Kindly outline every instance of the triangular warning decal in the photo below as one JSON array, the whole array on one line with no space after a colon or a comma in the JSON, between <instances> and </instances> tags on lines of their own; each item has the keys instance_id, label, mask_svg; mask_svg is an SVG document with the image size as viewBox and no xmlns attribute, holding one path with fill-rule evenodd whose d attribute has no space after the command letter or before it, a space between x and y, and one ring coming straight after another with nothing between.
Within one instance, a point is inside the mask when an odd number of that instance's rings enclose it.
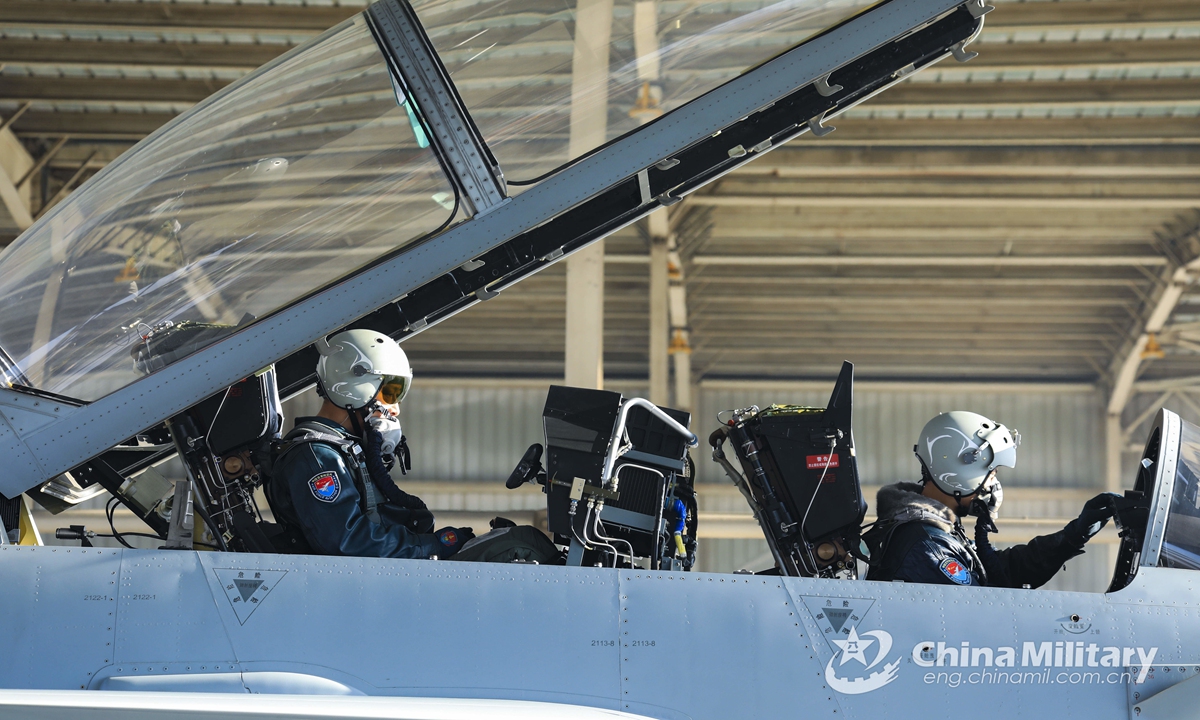
<instances>
[{"instance_id":1,"label":"triangular warning decal","mask_svg":"<svg viewBox=\"0 0 1200 720\"><path fill-rule=\"evenodd\" d=\"M235 579L234 583L238 590L243 601L248 601L257 589L265 582L261 580L251 580Z\"/></svg>"},{"instance_id":2,"label":"triangular warning decal","mask_svg":"<svg viewBox=\"0 0 1200 720\"><path fill-rule=\"evenodd\" d=\"M214 572L240 624L244 624L286 574L288 571L215 568Z\"/></svg>"},{"instance_id":3,"label":"triangular warning decal","mask_svg":"<svg viewBox=\"0 0 1200 720\"><path fill-rule=\"evenodd\" d=\"M835 632L840 632L853 611L847 608L834 608L830 607L824 609L824 614L831 624L832 628Z\"/></svg>"},{"instance_id":4,"label":"triangular warning decal","mask_svg":"<svg viewBox=\"0 0 1200 720\"><path fill-rule=\"evenodd\" d=\"M803 599L819 629L833 651L839 650L832 642L848 636L852 629L856 628L873 605L874 600L858 598L839 598L806 596Z\"/></svg>"}]
</instances>

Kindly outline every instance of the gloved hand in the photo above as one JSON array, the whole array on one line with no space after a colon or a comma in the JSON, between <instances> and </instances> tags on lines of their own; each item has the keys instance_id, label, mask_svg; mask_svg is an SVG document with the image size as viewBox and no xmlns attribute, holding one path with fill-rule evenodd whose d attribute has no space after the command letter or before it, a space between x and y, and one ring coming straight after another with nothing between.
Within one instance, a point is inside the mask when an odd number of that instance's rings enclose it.
<instances>
[{"instance_id":1,"label":"gloved hand","mask_svg":"<svg viewBox=\"0 0 1200 720\"><path fill-rule=\"evenodd\" d=\"M1098 533L1115 513L1110 500L1121 497L1115 493L1100 493L1085 503L1078 518L1067 525L1085 542Z\"/></svg>"},{"instance_id":2,"label":"gloved hand","mask_svg":"<svg viewBox=\"0 0 1200 720\"><path fill-rule=\"evenodd\" d=\"M428 510L427 506L419 497L407 493L397 488L396 490L398 501L395 503L409 510ZM389 500L393 499L390 492L389 494Z\"/></svg>"},{"instance_id":3,"label":"gloved hand","mask_svg":"<svg viewBox=\"0 0 1200 720\"><path fill-rule=\"evenodd\" d=\"M443 549L437 553L442 560L450 557L457 553L467 542L475 537L472 528L456 528L448 527L437 531L435 534L439 542Z\"/></svg>"},{"instance_id":4,"label":"gloved hand","mask_svg":"<svg viewBox=\"0 0 1200 720\"><path fill-rule=\"evenodd\" d=\"M403 508L389 502L378 505L377 509L382 519L393 524L402 525L416 534L428 535L433 533L435 520L432 512L425 510Z\"/></svg>"},{"instance_id":5,"label":"gloved hand","mask_svg":"<svg viewBox=\"0 0 1200 720\"><path fill-rule=\"evenodd\" d=\"M977 497L972 501L969 514L977 518L975 528L977 538L981 532L985 535L989 533L998 533L999 531L994 522L993 515L986 501Z\"/></svg>"},{"instance_id":6,"label":"gloved hand","mask_svg":"<svg viewBox=\"0 0 1200 720\"><path fill-rule=\"evenodd\" d=\"M377 488L382 492L389 502L401 508L412 510L428 510L427 505L418 497L407 493L396 486L389 473L387 465L381 453L381 446L383 442L383 435L377 430L368 426L367 432L367 450L365 456L368 473ZM401 437L403 452L407 453L407 446Z\"/></svg>"}]
</instances>

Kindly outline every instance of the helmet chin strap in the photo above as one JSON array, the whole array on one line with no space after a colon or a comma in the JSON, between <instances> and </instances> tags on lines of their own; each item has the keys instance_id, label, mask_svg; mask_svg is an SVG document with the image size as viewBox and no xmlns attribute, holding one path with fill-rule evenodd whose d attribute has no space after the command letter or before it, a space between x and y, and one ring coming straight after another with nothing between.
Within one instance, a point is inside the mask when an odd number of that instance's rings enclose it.
<instances>
[{"instance_id":1,"label":"helmet chin strap","mask_svg":"<svg viewBox=\"0 0 1200 720\"><path fill-rule=\"evenodd\" d=\"M355 436L361 438L365 441L366 436L364 430L361 420L358 413L370 405L357 409L345 408L350 420Z\"/></svg>"}]
</instances>

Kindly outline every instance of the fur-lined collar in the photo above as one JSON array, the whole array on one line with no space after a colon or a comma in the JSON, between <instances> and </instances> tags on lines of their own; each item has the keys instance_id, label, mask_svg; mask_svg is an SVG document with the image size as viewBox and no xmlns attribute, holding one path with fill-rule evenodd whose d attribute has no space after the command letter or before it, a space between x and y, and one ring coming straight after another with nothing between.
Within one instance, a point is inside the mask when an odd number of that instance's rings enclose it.
<instances>
[{"instance_id":1,"label":"fur-lined collar","mask_svg":"<svg viewBox=\"0 0 1200 720\"><path fill-rule=\"evenodd\" d=\"M956 519L952 511L941 503L921 494L922 486L916 483L902 482L880 488L877 495L877 517L882 521L908 522L916 521L935 526L947 532L953 529Z\"/></svg>"}]
</instances>

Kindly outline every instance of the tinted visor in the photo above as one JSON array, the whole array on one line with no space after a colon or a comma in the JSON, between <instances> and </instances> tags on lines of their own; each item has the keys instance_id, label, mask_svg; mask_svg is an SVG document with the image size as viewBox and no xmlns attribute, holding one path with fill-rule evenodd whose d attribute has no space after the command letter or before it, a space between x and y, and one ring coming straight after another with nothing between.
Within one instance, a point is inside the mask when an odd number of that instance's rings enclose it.
<instances>
[{"instance_id":1,"label":"tinted visor","mask_svg":"<svg viewBox=\"0 0 1200 720\"><path fill-rule=\"evenodd\" d=\"M409 390L411 383L411 379L401 376L385 375L378 394L384 403L391 404L396 404L403 400Z\"/></svg>"}]
</instances>

